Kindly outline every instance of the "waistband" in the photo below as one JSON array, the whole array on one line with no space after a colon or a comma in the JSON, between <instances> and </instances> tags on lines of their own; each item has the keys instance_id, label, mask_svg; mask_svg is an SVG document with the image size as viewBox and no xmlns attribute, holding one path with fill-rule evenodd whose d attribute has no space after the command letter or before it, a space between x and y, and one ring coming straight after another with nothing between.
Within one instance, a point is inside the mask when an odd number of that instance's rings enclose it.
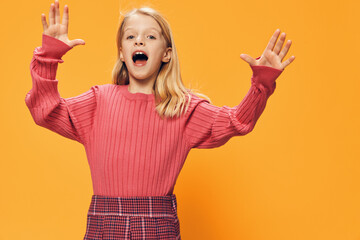
<instances>
[{"instance_id":1,"label":"waistband","mask_svg":"<svg viewBox=\"0 0 360 240\"><path fill-rule=\"evenodd\" d=\"M91 203L89 209L88 214L93 215L107 215L130 216L157 217L170 217L177 218L177 203L176 194L160 196L144 196L122 197L116 197L100 195L92 195Z\"/></svg>"}]
</instances>

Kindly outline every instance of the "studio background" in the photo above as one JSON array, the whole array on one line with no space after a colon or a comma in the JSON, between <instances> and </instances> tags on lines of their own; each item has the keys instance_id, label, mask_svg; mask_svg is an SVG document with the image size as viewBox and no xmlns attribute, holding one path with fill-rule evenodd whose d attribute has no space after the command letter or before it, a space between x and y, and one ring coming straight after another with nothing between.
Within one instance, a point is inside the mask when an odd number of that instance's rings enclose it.
<instances>
[{"instance_id":1,"label":"studio background","mask_svg":"<svg viewBox=\"0 0 360 240\"><path fill-rule=\"evenodd\" d=\"M193 87L210 97L214 105L233 107L240 103L250 88L252 71L248 64L239 57L242 52L255 58L261 55L275 29L280 28L293 43L285 59L295 54L296 60L289 65L277 80L277 88L268 101L265 109L252 132L245 136L234 137L222 147L213 149L192 149L179 176L174 192L177 196L181 235L184 240L208 239L213 240L360 240L360 153L359 48L359 4L356 0L330 1L293 1L277 0L239 1L233 0L211 1L167 0L81 1L60 1L61 20L65 3L69 6L69 39L82 38L87 45L75 47L63 56L64 63L59 64L57 75L61 97L66 98L79 95L94 85L111 83L111 73L116 57L116 32L120 22L120 11L125 12L133 7L150 6L161 12L170 23L178 52L183 80L187 87ZM29 1L20 0L3 2L0 17L2 36L0 40L1 55L0 122L1 139L0 182L0 240L82 239L86 229L86 216L92 193L91 175L83 146L35 124L25 104L25 95L33 87L29 68L34 48L40 46L42 33L41 13L45 13L48 22L50 1L39 0Z\"/></svg>"}]
</instances>

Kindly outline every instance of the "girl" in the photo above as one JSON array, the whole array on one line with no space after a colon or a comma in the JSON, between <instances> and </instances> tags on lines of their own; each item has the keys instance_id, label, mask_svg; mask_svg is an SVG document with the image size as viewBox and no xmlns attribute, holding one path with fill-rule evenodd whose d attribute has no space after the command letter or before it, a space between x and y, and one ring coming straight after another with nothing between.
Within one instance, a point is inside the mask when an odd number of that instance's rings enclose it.
<instances>
[{"instance_id":1,"label":"girl","mask_svg":"<svg viewBox=\"0 0 360 240\"><path fill-rule=\"evenodd\" d=\"M276 30L261 57L254 59L244 53L240 57L249 64L253 71L250 90L240 104L234 107L211 105L210 100L201 98L189 89L185 88L181 79L178 58L171 30L166 20L156 11L150 8L134 9L126 14L119 27L117 35L118 59L113 70L113 84L94 85L86 92L78 96L64 99L59 95L56 74L58 64L64 61L60 58L74 46L86 44L82 39L68 40L68 31L69 9L65 4L62 24L60 20L59 2L50 5L49 26L43 13L42 22L44 30L42 36L42 46L35 48L30 66L33 86L26 96L25 101L36 124L84 145L86 152L93 182L93 194L87 216L87 226L84 239L181 239L176 197L173 191L178 176L189 152L193 148L215 148L224 145L231 137L245 135L252 131L276 85L275 80L294 59L294 55L282 63L291 45L289 40L282 49L285 38L284 32L275 46L280 30Z\"/></svg>"}]
</instances>

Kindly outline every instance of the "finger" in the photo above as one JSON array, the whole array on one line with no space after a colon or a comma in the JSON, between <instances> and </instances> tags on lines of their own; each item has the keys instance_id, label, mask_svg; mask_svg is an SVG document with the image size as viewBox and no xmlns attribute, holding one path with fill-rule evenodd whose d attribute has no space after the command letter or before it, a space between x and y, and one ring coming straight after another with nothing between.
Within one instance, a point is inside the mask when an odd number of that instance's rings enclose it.
<instances>
[{"instance_id":1,"label":"finger","mask_svg":"<svg viewBox=\"0 0 360 240\"><path fill-rule=\"evenodd\" d=\"M280 51L283 46L283 44L285 40L286 35L284 31L280 36L280 38L275 47L273 51L278 55Z\"/></svg>"},{"instance_id":2,"label":"finger","mask_svg":"<svg viewBox=\"0 0 360 240\"><path fill-rule=\"evenodd\" d=\"M60 24L60 14L59 5L59 1L57 0L55 0L55 22L56 24Z\"/></svg>"},{"instance_id":3,"label":"finger","mask_svg":"<svg viewBox=\"0 0 360 240\"><path fill-rule=\"evenodd\" d=\"M290 41L292 40L288 40L285 46L282 50L280 54L279 55L279 56L282 62L283 59L286 55L290 47L292 42Z\"/></svg>"},{"instance_id":4,"label":"finger","mask_svg":"<svg viewBox=\"0 0 360 240\"><path fill-rule=\"evenodd\" d=\"M294 61L295 57L296 56L291 56L291 57L282 63L282 68L285 69L288 65Z\"/></svg>"},{"instance_id":5,"label":"finger","mask_svg":"<svg viewBox=\"0 0 360 240\"><path fill-rule=\"evenodd\" d=\"M68 29L69 19L69 10L67 5L65 5L64 8L62 23L65 27L66 25L66 29Z\"/></svg>"},{"instance_id":6,"label":"finger","mask_svg":"<svg viewBox=\"0 0 360 240\"><path fill-rule=\"evenodd\" d=\"M247 62L247 63L251 65L255 65L255 59L254 59L248 55L246 54L241 54L240 57L242 59Z\"/></svg>"},{"instance_id":7,"label":"finger","mask_svg":"<svg viewBox=\"0 0 360 240\"><path fill-rule=\"evenodd\" d=\"M273 49L275 44L280 32L280 29L276 29L274 33L269 41L269 42L266 48L265 47L265 51L267 50L271 50Z\"/></svg>"},{"instance_id":8,"label":"finger","mask_svg":"<svg viewBox=\"0 0 360 240\"><path fill-rule=\"evenodd\" d=\"M41 19L43 27L43 31L45 32L47 30L48 26L46 21L46 17L44 13L41 14Z\"/></svg>"},{"instance_id":9,"label":"finger","mask_svg":"<svg viewBox=\"0 0 360 240\"><path fill-rule=\"evenodd\" d=\"M85 45L85 41L81 39L73 39L75 40L71 40L69 45L72 47L76 46L77 45Z\"/></svg>"},{"instance_id":10,"label":"finger","mask_svg":"<svg viewBox=\"0 0 360 240\"><path fill-rule=\"evenodd\" d=\"M49 23L50 25L54 25L55 24L54 11L54 4L52 3L50 7L49 14Z\"/></svg>"}]
</instances>

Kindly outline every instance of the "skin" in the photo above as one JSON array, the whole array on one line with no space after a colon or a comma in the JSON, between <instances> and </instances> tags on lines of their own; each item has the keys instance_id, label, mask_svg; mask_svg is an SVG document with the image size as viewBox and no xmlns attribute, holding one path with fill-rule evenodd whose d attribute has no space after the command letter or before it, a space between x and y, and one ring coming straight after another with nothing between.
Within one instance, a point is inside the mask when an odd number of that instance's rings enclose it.
<instances>
[{"instance_id":1,"label":"skin","mask_svg":"<svg viewBox=\"0 0 360 240\"><path fill-rule=\"evenodd\" d=\"M47 23L45 14L41 14L41 19L43 27L43 34L51 36L58 39L62 41L71 47L73 47L79 45L85 45L85 41L81 39L79 39L69 40L68 36L69 14L69 10L67 5L64 6L64 11L63 16L62 23L60 23L60 19L59 2L60 1L56 0L54 4L53 2L50 7L49 14L49 26Z\"/></svg>"},{"instance_id":2,"label":"skin","mask_svg":"<svg viewBox=\"0 0 360 240\"><path fill-rule=\"evenodd\" d=\"M282 61L289 50L292 42L288 40L285 46L281 51L281 49L285 40L285 36L286 36L285 32L282 33L278 42L276 42L280 34L280 29L276 29L263 53L260 58L257 60L253 58L246 54L242 54L239 56L251 66L255 65L256 66L266 66L274 68L281 70L284 70L290 63L294 61L295 57L296 56L292 56L282 63Z\"/></svg>"},{"instance_id":3,"label":"skin","mask_svg":"<svg viewBox=\"0 0 360 240\"><path fill-rule=\"evenodd\" d=\"M135 14L128 19L124 27L124 34L121 40L122 46L119 51L121 61L125 62L127 68L129 73L129 84L128 88L129 92L135 93L138 92L148 94L154 94L153 87L162 63L170 61L171 55L171 48L166 46L166 42L161 33L161 27L152 17L142 14ZM147 53L148 59L145 66L135 66L131 56L135 50L142 50Z\"/></svg>"},{"instance_id":4,"label":"skin","mask_svg":"<svg viewBox=\"0 0 360 240\"><path fill-rule=\"evenodd\" d=\"M136 14L131 16L126 24L125 29L132 27L132 31L126 31L122 43L122 47L120 50L120 59L125 62L129 72L130 80L128 90L133 93L137 93L153 94L153 86L160 68L162 62L166 62L170 61L171 53L171 48L166 48L165 38L160 34L161 29L157 22L152 17L141 14ZM288 60L283 61L290 48L292 41L288 40L283 48L286 35L284 31L280 36L280 29L276 29L259 59L255 59L246 54L241 54L240 57L251 66L266 66L282 70L295 60L295 56L291 56ZM60 21L59 0L55 0L55 3L51 4L49 12L49 25L47 24L45 14L41 14L41 19L43 26L43 34L49 35L62 41L71 47L79 45L85 45L85 40L79 39L69 40L68 36L69 14L69 9L67 5L64 6L64 10L62 24ZM145 66L139 68L133 64L132 58L132 54L135 49L142 49L147 53L149 58ZM154 27L157 30L149 30Z\"/></svg>"}]
</instances>

